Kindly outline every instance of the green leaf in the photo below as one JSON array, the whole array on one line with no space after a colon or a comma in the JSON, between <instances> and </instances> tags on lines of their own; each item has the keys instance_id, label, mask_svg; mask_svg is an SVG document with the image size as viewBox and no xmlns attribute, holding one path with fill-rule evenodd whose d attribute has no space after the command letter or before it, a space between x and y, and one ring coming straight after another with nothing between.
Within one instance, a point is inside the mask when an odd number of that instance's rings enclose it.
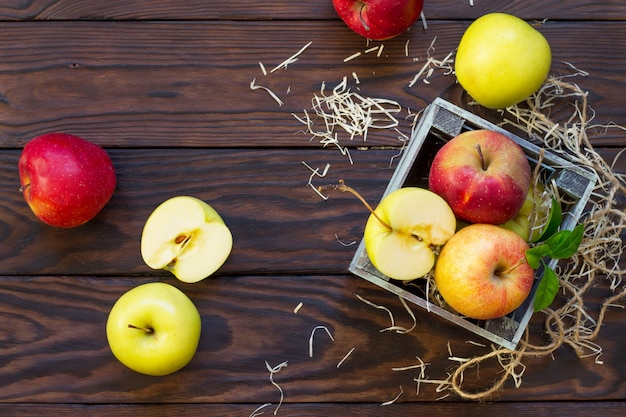
<instances>
[{"instance_id":1,"label":"green leaf","mask_svg":"<svg viewBox=\"0 0 626 417\"><path fill-rule=\"evenodd\" d=\"M538 312L548 307L554 301L560 285L556 273L551 268L542 261L544 268L543 276L537 288L535 295L533 309L534 307L534 312Z\"/></svg>"},{"instance_id":2,"label":"green leaf","mask_svg":"<svg viewBox=\"0 0 626 417\"><path fill-rule=\"evenodd\" d=\"M556 259L565 259L574 255L577 251L583 238L584 230L584 225L580 224L572 230L564 230L557 233L543 243L550 248L550 252L546 256Z\"/></svg>"},{"instance_id":3,"label":"green leaf","mask_svg":"<svg viewBox=\"0 0 626 417\"><path fill-rule=\"evenodd\" d=\"M527 262L533 269L537 269L540 265L541 260L542 258L551 254L551 250L549 246L545 244L541 244L531 248L527 249L525 253Z\"/></svg>"},{"instance_id":4,"label":"green leaf","mask_svg":"<svg viewBox=\"0 0 626 417\"><path fill-rule=\"evenodd\" d=\"M546 240L547 239L555 234L560 226L562 221L562 211L559 201L552 197L551 202L551 206L549 215L549 219L546 224L542 232L534 239L531 241L534 243Z\"/></svg>"}]
</instances>

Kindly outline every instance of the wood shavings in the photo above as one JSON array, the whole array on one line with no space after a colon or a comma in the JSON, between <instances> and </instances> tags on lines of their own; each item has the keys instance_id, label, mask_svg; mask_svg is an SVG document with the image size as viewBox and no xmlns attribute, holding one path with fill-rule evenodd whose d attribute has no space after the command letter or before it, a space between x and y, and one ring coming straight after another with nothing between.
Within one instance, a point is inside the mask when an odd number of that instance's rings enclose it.
<instances>
[{"instance_id":1,"label":"wood shavings","mask_svg":"<svg viewBox=\"0 0 626 417\"><path fill-rule=\"evenodd\" d=\"M314 328L311 333L309 340L309 357L313 358L313 342L314 336L316 331L321 329L325 330L330 339L330 340L334 342L334 339L331 333L327 327L322 325L319 325Z\"/></svg>"},{"instance_id":2,"label":"wood shavings","mask_svg":"<svg viewBox=\"0 0 626 417\"><path fill-rule=\"evenodd\" d=\"M355 240L351 241L346 243L341 240L338 236L339 235L335 234L335 238L342 246L347 247L355 245L358 242Z\"/></svg>"},{"instance_id":3,"label":"wood shavings","mask_svg":"<svg viewBox=\"0 0 626 417\"><path fill-rule=\"evenodd\" d=\"M324 178L327 174L330 167L330 163L327 163L322 173L319 172L319 168L314 169L309 165L306 162L302 161L302 164L310 170L311 172L307 185L313 189L322 199L327 200L328 196L323 195L319 190L312 182L314 177Z\"/></svg>"},{"instance_id":4,"label":"wood shavings","mask_svg":"<svg viewBox=\"0 0 626 417\"><path fill-rule=\"evenodd\" d=\"M429 28L428 27L425 15L423 11L420 13L420 17L423 27L425 30Z\"/></svg>"},{"instance_id":5,"label":"wood shavings","mask_svg":"<svg viewBox=\"0 0 626 417\"><path fill-rule=\"evenodd\" d=\"M333 145L353 163L348 147L341 145L337 132L341 131L347 134L350 140L360 137L363 142L367 141L368 132L372 129L388 129L397 127L399 123L395 115L399 113L402 109L399 103L388 99L367 97L354 92L349 88L347 77L343 77L342 82L332 89L330 94L326 92L325 83L322 83L320 94L315 94L311 101L313 110L315 114L312 118L305 109L303 116L291 114L305 126L305 133L310 135L312 140L316 139L324 146Z\"/></svg>"},{"instance_id":6,"label":"wood shavings","mask_svg":"<svg viewBox=\"0 0 626 417\"><path fill-rule=\"evenodd\" d=\"M339 368L353 352L354 352L355 348L353 348L337 363L336 367Z\"/></svg>"},{"instance_id":7,"label":"wood shavings","mask_svg":"<svg viewBox=\"0 0 626 417\"><path fill-rule=\"evenodd\" d=\"M363 302L377 309L385 310L388 314L391 322L391 326L389 327L393 327L395 326L395 322L394 317L392 313L387 307L380 305L374 303L364 298L357 294L355 294L356 297ZM380 332L386 331L385 330L385 329L381 329Z\"/></svg>"},{"instance_id":8,"label":"wood shavings","mask_svg":"<svg viewBox=\"0 0 626 417\"><path fill-rule=\"evenodd\" d=\"M409 83L409 88L413 87L421 78L424 83L429 84L429 80L434 73L435 69L438 69L442 71L444 75L450 75L454 73L454 55L455 51L452 51L442 59L437 59L431 56L431 52L435 51L434 45L437 38L435 35L427 51L427 60Z\"/></svg>"},{"instance_id":9,"label":"wood shavings","mask_svg":"<svg viewBox=\"0 0 626 417\"><path fill-rule=\"evenodd\" d=\"M305 45L297 52L293 55L278 65L270 71L272 73L276 71L281 68L286 70L288 66L289 65L297 61L299 56L300 55L312 44L312 40Z\"/></svg>"},{"instance_id":10,"label":"wood shavings","mask_svg":"<svg viewBox=\"0 0 626 417\"><path fill-rule=\"evenodd\" d=\"M417 323L416 318L414 314L403 297L397 297L399 298L401 303L405 308L412 319L413 321L413 325L409 328L405 328L401 326L391 326L387 328L380 331L388 331L392 330L397 332L395 333L403 334L408 333L414 329L416 327Z\"/></svg>"},{"instance_id":11,"label":"wood shavings","mask_svg":"<svg viewBox=\"0 0 626 417\"><path fill-rule=\"evenodd\" d=\"M283 102L273 91L266 87L258 85L256 85L256 78L255 78L251 81L250 85L250 89L252 90L256 90L261 89L265 91L277 102L280 107L284 104Z\"/></svg>"},{"instance_id":12,"label":"wood shavings","mask_svg":"<svg viewBox=\"0 0 626 417\"><path fill-rule=\"evenodd\" d=\"M358 57L362 54L361 52L357 52L353 54L345 58L344 58L343 62L347 62L357 58Z\"/></svg>"},{"instance_id":13,"label":"wood shavings","mask_svg":"<svg viewBox=\"0 0 626 417\"><path fill-rule=\"evenodd\" d=\"M392 400L381 403L381 406L387 406L392 404L396 402L404 392L402 386L400 386L400 391L395 398L392 399Z\"/></svg>"},{"instance_id":14,"label":"wood shavings","mask_svg":"<svg viewBox=\"0 0 626 417\"><path fill-rule=\"evenodd\" d=\"M278 404L273 413L275 415L276 415L283 402L284 398L284 393L281 387L274 381L273 376L275 374L285 367L287 367L288 362L286 361L279 364L272 368L266 360L265 362L266 367L270 373L269 378L271 384L275 386L279 390L280 394L280 399Z\"/></svg>"}]
</instances>

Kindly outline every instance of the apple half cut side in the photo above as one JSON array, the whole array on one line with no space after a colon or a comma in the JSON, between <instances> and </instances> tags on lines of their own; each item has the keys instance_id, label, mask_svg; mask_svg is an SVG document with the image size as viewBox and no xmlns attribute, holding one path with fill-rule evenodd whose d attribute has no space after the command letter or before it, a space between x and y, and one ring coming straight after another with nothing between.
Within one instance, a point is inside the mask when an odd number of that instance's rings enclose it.
<instances>
[{"instance_id":1,"label":"apple half cut side","mask_svg":"<svg viewBox=\"0 0 626 417\"><path fill-rule=\"evenodd\" d=\"M457 221L452 210L442 197L426 189L415 187L404 187L389 193L381 202L370 216L365 226L364 237L366 251L373 265L381 272L391 278L406 281L420 278L430 272L435 263L435 251L455 234Z\"/></svg>"},{"instance_id":2,"label":"apple half cut side","mask_svg":"<svg viewBox=\"0 0 626 417\"><path fill-rule=\"evenodd\" d=\"M141 252L144 262L151 268L168 270L182 282L193 283L205 279L222 266L231 253L233 242L232 234L216 210L202 200L188 196L177 196L165 201L154 210L145 223L141 239Z\"/></svg>"}]
</instances>

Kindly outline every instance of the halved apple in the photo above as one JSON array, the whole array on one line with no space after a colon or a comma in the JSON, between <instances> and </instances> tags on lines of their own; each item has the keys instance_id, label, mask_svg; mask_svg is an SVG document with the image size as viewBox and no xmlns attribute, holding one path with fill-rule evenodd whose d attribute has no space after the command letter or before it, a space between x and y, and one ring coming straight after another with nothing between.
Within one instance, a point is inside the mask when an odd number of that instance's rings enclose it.
<instances>
[{"instance_id":1,"label":"halved apple","mask_svg":"<svg viewBox=\"0 0 626 417\"><path fill-rule=\"evenodd\" d=\"M178 196L165 201L156 208L148 218L144 226L141 239L141 252L143 259L147 265L154 269L164 269L169 271L181 281L190 283L197 282L209 276L222 266L230 254L233 243L232 234L220 216L213 208L203 201L194 197L186 196Z\"/></svg>"},{"instance_id":2,"label":"halved apple","mask_svg":"<svg viewBox=\"0 0 626 417\"><path fill-rule=\"evenodd\" d=\"M378 270L391 278L399 280L411 280L422 277L434 267L437 248L446 243L455 233L457 222L453 211L443 198L426 189L415 187L404 187L389 193L381 202L368 219L364 233L365 248L372 263Z\"/></svg>"}]
</instances>

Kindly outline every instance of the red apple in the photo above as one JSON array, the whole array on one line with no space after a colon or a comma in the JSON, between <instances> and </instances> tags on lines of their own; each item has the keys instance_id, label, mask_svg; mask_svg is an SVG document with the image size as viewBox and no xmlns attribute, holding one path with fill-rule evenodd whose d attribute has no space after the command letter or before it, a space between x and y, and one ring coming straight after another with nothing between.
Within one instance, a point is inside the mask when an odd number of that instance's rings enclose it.
<instances>
[{"instance_id":1,"label":"red apple","mask_svg":"<svg viewBox=\"0 0 626 417\"><path fill-rule=\"evenodd\" d=\"M435 269L435 280L438 291L449 306L462 315L475 319L486 320L501 317L517 309L528 297L534 281L534 270L526 263L525 252L529 247L525 240L514 232L495 225L485 224L472 224L461 229L445 244L438 258Z\"/></svg>"},{"instance_id":2,"label":"red apple","mask_svg":"<svg viewBox=\"0 0 626 417\"><path fill-rule=\"evenodd\" d=\"M366 38L374 40L385 40L399 35L412 26L419 17L423 7L423 0L333 0L333 4L337 13L350 29Z\"/></svg>"},{"instance_id":3,"label":"red apple","mask_svg":"<svg viewBox=\"0 0 626 417\"><path fill-rule=\"evenodd\" d=\"M22 192L26 201L36 216L45 223L52 226L67 228L78 226L90 220L102 209L112 196L116 183L115 173L110 157L100 146L73 135L62 133L50 133L36 137L26 144L20 157L18 165Z\"/></svg>"},{"instance_id":4,"label":"red apple","mask_svg":"<svg viewBox=\"0 0 626 417\"><path fill-rule=\"evenodd\" d=\"M442 146L433 159L429 174L429 189L442 196L449 204L457 217L471 223L480 223L501 224L513 218L524 204L530 186L531 170L530 165L521 147L511 139L502 133L484 129L463 132Z\"/></svg>"}]
</instances>

